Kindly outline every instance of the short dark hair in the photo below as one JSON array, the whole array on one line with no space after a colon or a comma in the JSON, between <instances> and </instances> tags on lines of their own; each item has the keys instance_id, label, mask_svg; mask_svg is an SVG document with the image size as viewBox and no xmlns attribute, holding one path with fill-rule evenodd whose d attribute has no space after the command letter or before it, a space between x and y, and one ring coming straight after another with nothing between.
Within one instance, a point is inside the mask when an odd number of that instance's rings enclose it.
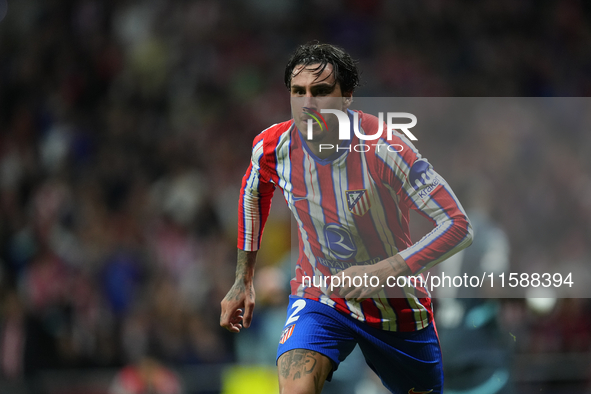
<instances>
[{"instance_id":1,"label":"short dark hair","mask_svg":"<svg viewBox=\"0 0 591 394\"><path fill-rule=\"evenodd\" d=\"M325 44L314 41L298 47L289 60L285 69L285 84L290 90L293 71L295 67L299 65L308 66L312 64L319 64L312 70L316 76L320 76L328 64L332 64L334 77L339 84L342 92L347 93L352 93L359 84L359 72L356 61L352 59L350 55L341 48L337 46L329 44Z\"/></svg>"}]
</instances>

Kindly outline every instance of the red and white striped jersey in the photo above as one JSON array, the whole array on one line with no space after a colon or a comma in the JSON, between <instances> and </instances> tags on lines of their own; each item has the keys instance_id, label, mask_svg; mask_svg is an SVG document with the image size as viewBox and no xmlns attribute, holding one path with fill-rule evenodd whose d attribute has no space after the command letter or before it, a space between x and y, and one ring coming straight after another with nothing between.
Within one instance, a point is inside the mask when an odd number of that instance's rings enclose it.
<instances>
[{"instance_id":1,"label":"red and white striped jersey","mask_svg":"<svg viewBox=\"0 0 591 394\"><path fill-rule=\"evenodd\" d=\"M317 300L376 328L393 331L414 331L427 326L433 319L430 295L425 287L386 288L372 298L359 303L332 296L303 278L330 276L353 265L372 264L399 253L415 275L470 245L472 232L467 216L448 184L419 153L406 137L395 132L392 140L381 139L361 142L352 131L350 140L342 141L338 151L327 159L320 159L309 149L302 134L291 120L269 127L254 139L251 163L243 179L239 204L239 225L238 248L247 251L258 250L275 188L280 187L299 228L299 255L291 285L293 295ZM414 209L433 223L434 229L416 243L412 245L409 228L409 209ZM379 121L375 116L358 112L360 132L371 136L377 132ZM349 118L353 119L353 112L349 110Z\"/></svg>"}]
</instances>

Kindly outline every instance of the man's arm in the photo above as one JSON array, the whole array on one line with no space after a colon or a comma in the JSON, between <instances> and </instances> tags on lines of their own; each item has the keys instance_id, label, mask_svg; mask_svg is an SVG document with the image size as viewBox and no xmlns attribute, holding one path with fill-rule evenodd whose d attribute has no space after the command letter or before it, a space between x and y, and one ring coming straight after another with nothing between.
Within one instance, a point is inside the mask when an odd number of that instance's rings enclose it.
<instances>
[{"instance_id":1,"label":"man's arm","mask_svg":"<svg viewBox=\"0 0 591 394\"><path fill-rule=\"evenodd\" d=\"M376 276L381 279L378 287L343 287L339 294L349 300L363 300L379 292L388 276L402 276L415 275L433 266L470 245L472 240L472 230L469 220L460 203L447 183L417 151L408 141L399 141L407 146L401 155L391 153L385 148L381 151L378 171L382 180L396 190L400 204L417 211L434 224L433 230L420 240L399 253L371 266L353 266L344 271L345 276Z\"/></svg>"},{"instance_id":2,"label":"man's arm","mask_svg":"<svg viewBox=\"0 0 591 394\"><path fill-rule=\"evenodd\" d=\"M222 309L220 319L220 325L232 332L238 333L243 328L249 328L252 319L255 302L255 293L253 284L254 270L257 252L260 246L263 229L269 214L273 194L275 187L273 183L261 176L261 167L263 160L263 140L257 136L253 145L253 152L251 162L243 178L240 194L238 211L239 215L238 222L238 248L236 274L235 282L221 303Z\"/></svg>"},{"instance_id":3,"label":"man's arm","mask_svg":"<svg viewBox=\"0 0 591 394\"><path fill-rule=\"evenodd\" d=\"M229 331L238 333L243 327L248 328L251 323L255 302L255 293L253 283L254 274L257 251L245 251L238 249L236 273L235 281L232 287L224 298L221 303L221 310L220 325Z\"/></svg>"},{"instance_id":4,"label":"man's arm","mask_svg":"<svg viewBox=\"0 0 591 394\"><path fill-rule=\"evenodd\" d=\"M399 253L414 275L430 268L467 247L471 244L473 236L471 224L462 206L449 185L432 167L425 159L419 159L413 163L399 193L401 203L414 210L431 222L435 227L421 239Z\"/></svg>"}]
</instances>

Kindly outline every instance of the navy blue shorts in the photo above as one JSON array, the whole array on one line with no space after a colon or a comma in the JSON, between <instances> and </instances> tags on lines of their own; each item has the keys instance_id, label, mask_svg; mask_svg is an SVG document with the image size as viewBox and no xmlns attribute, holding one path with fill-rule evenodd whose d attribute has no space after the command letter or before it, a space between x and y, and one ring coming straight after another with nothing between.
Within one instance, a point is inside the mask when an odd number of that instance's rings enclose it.
<instances>
[{"instance_id":1,"label":"navy blue shorts","mask_svg":"<svg viewBox=\"0 0 591 394\"><path fill-rule=\"evenodd\" d=\"M295 349L306 349L316 351L328 357L333 363L333 371L337 369L340 362L344 360L358 343L368 365L380 378L385 387L393 393L409 394L428 393L432 394L441 393L443 385L443 374L441 352L436 331L433 323L421 330L412 332L392 332L373 328L324 304L313 300L290 296L287 320L281 335L277 353L277 359L285 352ZM327 380L332 378L331 372Z\"/></svg>"}]
</instances>

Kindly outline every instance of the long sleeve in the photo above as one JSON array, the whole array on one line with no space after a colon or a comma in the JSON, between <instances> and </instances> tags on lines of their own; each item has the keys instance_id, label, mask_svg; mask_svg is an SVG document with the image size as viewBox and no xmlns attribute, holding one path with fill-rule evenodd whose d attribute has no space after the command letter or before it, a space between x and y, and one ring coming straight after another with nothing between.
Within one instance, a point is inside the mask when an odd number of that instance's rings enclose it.
<instances>
[{"instance_id":1,"label":"long sleeve","mask_svg":"<svg viewBox=\"0 0 591 394\"><path fill-rule=\"evenodd\" d=\"M464 210L451 188L443 178L433 170L432 166L424 158L413 162L408 178L400 192L404 195L401 200L411 208L430 220L436 226L420 240L400 253L413 272L417 273L435 265L470 245L472 241L472 228L469 220Z\"/></svg>"},{"instance_id":2,"label":"long sleeve","mask_svg":"<svg viewBox=\"0 0 591 394\"><path fill-rule=\"evenodd\" d=\"M381 171L385 179L396 194L400 209L404 212L413 209L433 223L434 228L420 240L399 252L413 273L418 273L433 266L470 245L472 241L472 229L468 218L463 208L451 188L443 178L435 172L431 164L423 158L410 141L403 137L399 137L397 143L404 148L397 153L387 149L386 144L379 154L382 165ZM383 145L387 143L382 140Z\"/></svg>"},{"instance_id":3,"label":"long sleeve","mask_svg":"<svg viewBox=\"0 0 591 394\"><path fill-rule=\"evenodd\" d=\"M240 193L238 212L238 248L245 251L254 251L259 249L263 230L270 211L272 197L276 186L262 175L261 166L264 166L263 139L256 138L253 148L251 162L243 178Z\"/></svg>"}]
</instances>

